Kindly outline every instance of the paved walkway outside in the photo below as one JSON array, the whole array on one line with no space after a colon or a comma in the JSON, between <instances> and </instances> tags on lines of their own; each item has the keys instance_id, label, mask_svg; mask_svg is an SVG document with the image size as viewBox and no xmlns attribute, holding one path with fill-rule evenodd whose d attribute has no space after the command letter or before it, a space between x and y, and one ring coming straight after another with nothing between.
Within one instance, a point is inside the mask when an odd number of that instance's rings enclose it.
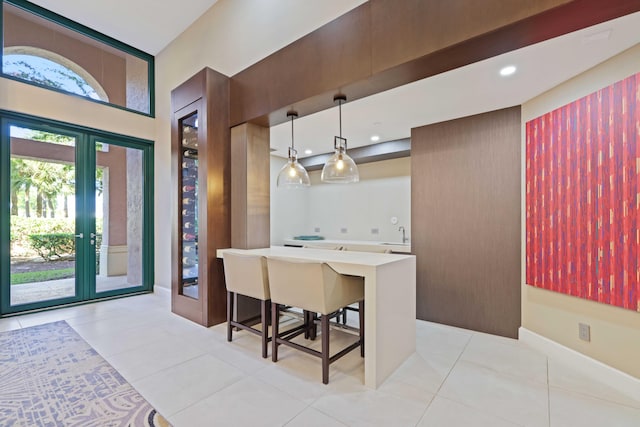
<instances>
[{"instance_id":1,"label":"paved walkway outside","mask_svg":"<svg viewBox=\"0 0 640 427\"><path fill-rule=\"evenodd\" d=\"M11 286L11 305L17 305L66 297L70 297L75 295L75 278L68 278L66 279L53 280L42 282L36 282ZM96 276L96 290L100 292L109 290L127 288L136 285L127 283L127 275L113 276L110 277Z\"/></svg>"}]
</instances>

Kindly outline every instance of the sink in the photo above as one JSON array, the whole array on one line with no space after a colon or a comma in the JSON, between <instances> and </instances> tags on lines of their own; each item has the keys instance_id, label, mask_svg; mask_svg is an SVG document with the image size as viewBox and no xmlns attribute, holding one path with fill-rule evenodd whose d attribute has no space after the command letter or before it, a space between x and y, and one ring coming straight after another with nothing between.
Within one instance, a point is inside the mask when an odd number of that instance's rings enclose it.
<instances>
[{"instance_id":1,"label":"sink","mask_svg":"<svg viewBox=\"0 0 640 427\"><path fill-rule=\"evenodd\" d=\"M383 245L387 245L402 246L409 246L409 243L391 242L384 242L379 244Z\"/></svg>"}]
</instances>

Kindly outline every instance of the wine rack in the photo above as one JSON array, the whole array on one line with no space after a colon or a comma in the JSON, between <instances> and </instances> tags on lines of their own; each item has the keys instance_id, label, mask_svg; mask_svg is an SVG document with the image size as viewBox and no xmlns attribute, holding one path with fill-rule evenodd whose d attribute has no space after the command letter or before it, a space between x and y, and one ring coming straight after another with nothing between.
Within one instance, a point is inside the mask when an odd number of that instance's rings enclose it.
<instances>
[{"instance_id":1,"label":"wine rack","mask_svg":"<svg viewBox=\"0 0 640 427\"><path fill-rule=\"evenodd\" d=\"M173 117L171 122L172 190L174 202L171 207L174 222L171 228L171 264L172 312L208 327L226 320L226 294L222 261L216 258L217 249L230 247L230 240L229 121L227 113L229 102L228 92L229 78L210 69L204 69L174 89L171 94Z\"/></svg>"},{"instance_id":2,"label":"wine rack","mask_svg":"<svg viewBox=\"0 0 640 427\"><path fill-rule=\"evenodd\" d=\"M181 214L180 229L182 256L181 261L182 281L182 295L196 299L199 298L198 268L199 264L198 257L198 128L198 113L195 112L180 121L181 159L181 185L180 210Z\"/></svg>"}]
</instances>

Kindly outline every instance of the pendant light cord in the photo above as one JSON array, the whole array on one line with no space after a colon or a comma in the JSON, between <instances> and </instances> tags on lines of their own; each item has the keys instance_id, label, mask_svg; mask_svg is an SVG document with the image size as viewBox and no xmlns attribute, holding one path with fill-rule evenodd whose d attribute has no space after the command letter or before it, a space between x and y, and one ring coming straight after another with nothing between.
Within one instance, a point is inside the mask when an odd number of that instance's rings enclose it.
<instances>
[{"instance_id":1,"label":"pendant light cord","mask_svg":"<svg viewBox=\"0 0 640 427\"><path fill-rule=\"evenodd\" d=\"M291 140L292 138L291 146L292 150L295 150L294 145L294 117L295 116L291 115Z\"/></svg>"},{"instance_id":2,"label":"pendant light cord","mask_svg":"<svg viewBox=\"0 0 640 427\"><path fill-rule=\"evenodd\" d=\"M342 122L341 107L342 101L343 100L339 99L339 135L341 139L342 137Z\"/></svg>"}]
</instances>

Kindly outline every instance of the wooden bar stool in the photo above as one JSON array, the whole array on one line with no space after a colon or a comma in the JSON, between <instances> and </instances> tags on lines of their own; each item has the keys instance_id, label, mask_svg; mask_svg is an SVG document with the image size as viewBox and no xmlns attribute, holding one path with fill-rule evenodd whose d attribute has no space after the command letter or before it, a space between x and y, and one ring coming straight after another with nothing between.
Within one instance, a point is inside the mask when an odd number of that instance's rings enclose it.
<instances>
[{"instance_id":1,"label":"wooden bar stool","mask_svg":"<svg viewBox=\"0 0 640 427\"><path fill-rule=\"evenodd\" d=\"M268 343L271 339L268 335L270 323L269 315L270 295L266 258L262 256L225 252L223 256L225 279L227 290L227 341L232 341L233 326L261 336L262 340L262 357L266 359ZM257 317L249 319L243 323L233 319L234 301L235 294L244 295L261 300L261 312L260 316L261 331L253 327L249 324L256 321Z\"/></svg>"},{"instance_id":2,"label":"wooden bar stool","mask_svg":"<svg viewBox=\"0 0 640 427\"><path fill-rule=\"evenodd\" d=\"M364 278L339 274L326 263L305 261L281 258L269 257L267 261L272 304L273 335L272 346L272 360L277 363L278 355L278 345L283 344L321 358L322 362L322 379L324 384L328 384L329 372L329 364L337 360L359 346L364 357ZM303 331L298 331L291 334L279 334L280 305L297 307L309 312L320 314L322 348L321 352L291 341L296 336ZM335 316L339 309L357 302L361 304L359 339L331 357L329 341L330 336L329 319Z\"/></svg>"}]
</instances>

